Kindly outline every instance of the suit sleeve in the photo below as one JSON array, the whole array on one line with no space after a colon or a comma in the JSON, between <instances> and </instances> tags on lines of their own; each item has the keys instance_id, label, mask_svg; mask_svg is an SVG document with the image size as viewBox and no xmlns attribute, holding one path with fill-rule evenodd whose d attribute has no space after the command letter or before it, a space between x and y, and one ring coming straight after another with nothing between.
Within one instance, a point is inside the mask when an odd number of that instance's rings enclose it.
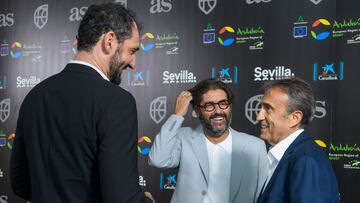
<instances>
[{"instance_id":1,"label":"suit sleeve","mask_svg":"<svg viewBox=\"0 0 360 203\"><path fill-rule=\"evenodd\" d=\"M321 164L323 163L319 163L311 157L307 156L299 158L295 164L294 162L293 170L291 173L290 182L289 184L290 202L297 203L306 203L310 202L323 203L327 203L332 202L331 185L329 178L327 178L327 174L326 170L322 169Z\"/></svg>"},{"instance_id":2,"label":"suit sleeve","mask_svg":"<svg viewBox=\"0 0 360 203\"><path fill-rule=\"evenodd\" d=\"M128 93L111 98L106 98L111 100L110 101L97 126L98 136L99 136L98 147L99 170L100 176L101 192L104 203L125 202L132 202L136 203L141 202L145 202L144 193L140 190L137 161L137 115L135 99Z\"/></svg>"},{"instance_id":3,"label":"suit sleeve","mask_svg":"<svg viewBox=\"0 0 360 203\"><path fill-rule=\"evenodd\" d=\"M181 149L181 143L179 130L184 120L182 116L175 115L171 115L161 128L161 131L157 134L154 142L151 148L149 155L149 164L156 167L161 168L174 168L178 166L180 161Z\"/></svg>"},{"instance_id":4,"label":"suit sleeve","mask_svg":"<svg viewBox=\"0 0 360 203\"><path fill-rule=\"evenodd\" d=\"M13 192L18 196L26 200L31 201L31 186L29 170L29 165L26 153L25 145L24 140L24 131L22 127L21 118L21 112L20 110L15 136L10 162L10 179Z\"/></svg>"}]
</instances>

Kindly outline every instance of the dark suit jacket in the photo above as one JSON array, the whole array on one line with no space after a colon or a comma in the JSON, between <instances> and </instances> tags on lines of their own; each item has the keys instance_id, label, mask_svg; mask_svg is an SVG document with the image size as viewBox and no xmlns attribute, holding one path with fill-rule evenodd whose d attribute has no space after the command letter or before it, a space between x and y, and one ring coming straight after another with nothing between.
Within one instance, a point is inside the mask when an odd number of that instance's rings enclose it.
<instances>
[{"instance_id":1,"label":"dark suit jacket","mask_svg":"<svg viewBox=\"0 0 360 203\"><path fill-rule=\"evenodd\" d=\"M314 143L313 139L308 136L306 132L302 132L294 141L285 152L267 185L263 192L259 197L257 203L272 203L276 202L279 203L283 202L296 203L339 203L339 194L337 180L329 160L321 149Z\"/></svg>"},{"instance_id":2,"label":"dark suit jacket","mask_svg":"<svg viewBox=\"0 0 360 203\"><path fill-rule=\"evenodd\" d=\"M139 187L137 161L137 114L135 100L131 94L118 86L106 81L92 68L84 65L69 63L62 72L47 79L33 88L24 100L20 109L11 160L10 172L12 188L15 194L34 203L57 203L72 202L76 203L107 202L111 203L130 202L140 202L144 201L143 193Z\"/></svg>"}]
</instances>

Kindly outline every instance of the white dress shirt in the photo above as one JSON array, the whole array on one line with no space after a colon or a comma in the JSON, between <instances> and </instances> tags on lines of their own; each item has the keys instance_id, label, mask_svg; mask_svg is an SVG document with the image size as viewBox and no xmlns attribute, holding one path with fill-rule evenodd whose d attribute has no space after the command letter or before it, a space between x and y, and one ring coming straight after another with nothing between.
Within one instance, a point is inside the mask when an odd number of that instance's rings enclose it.
<instances>
[{"instance_id":1,"label":"white dress shirt","mask_svg":"<svg viewBox=\"0 0 360 203\"><path fill-rule=\"evenodd\" d=\"M229 135L225 140L218 144L214 144L207 139L206 138L206 143L208 155L209 163L209 179L207 192L204 199L203 203L225 203L229 202L230 188L231 165L232 151L232 139L231 132L229 129Z\"/></svg>"},{"instance_id":2,"label":"white dress shirt","mask_svg":"<svg viewBox=\"0 0 360 203\"><path fill-rule=\"evenodd\" d=\"M83 61L77 60L71 60L69 63L81 64L82 65L88 66L92 68L98 72L105 80L109 81L109 80L106 75L97 68L91 64Z\"/></svg>"},{"instance_id":3,"label":"white dress shirt","mask_svg":"<svg viewBox=\"0 0 360 203\"><path fill-rule=\"evenodd\" d=\"M304 130L305 129L299 129L293 133L289 136L275 145L271 147L268 153L268 157L270 165L267 179L263 188L265 188L276 168L278 164L283 156L285 152L288 148L293 142Z\"/></svg>"}]
</instances>

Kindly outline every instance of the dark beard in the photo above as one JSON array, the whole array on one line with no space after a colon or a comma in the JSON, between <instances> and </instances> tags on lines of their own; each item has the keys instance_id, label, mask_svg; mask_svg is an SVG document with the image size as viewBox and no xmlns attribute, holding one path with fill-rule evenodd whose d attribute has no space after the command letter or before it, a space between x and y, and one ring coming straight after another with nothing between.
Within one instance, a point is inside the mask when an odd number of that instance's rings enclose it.
<instances>
[{"instance_id":1,"label":"dark beard","mask_svg":"<svg viewBox=\"0 0 360 203\"><path fill-rule=\"evenodd\" d=\"M202 125L206 134L207 135L213 137L221 137L229 128L231 121L231 111L229 114L229 119L226 114L220 114L216 113L212 115L211 115L209 119L213 118L214 117L219 116L219 115L224 117L226 121L226 123L224 129L215 129L211 124L210 120L207 120L200 112L200 114L199 118Z\"/></svg>"},{"instance_id":2,"label":"dark beard","mask_svg":"<svg viewBox=\"0 0 360 203\"><path fill-rule=\"evenodd\" d=\"M122 49L118 48L115 53L110 60L109 69L109 81L117 85L120 85L121 81L121 78L122 70L126 68L127 66L124 68L123 69L124 63L120 56L121 56Z\"/></svg>"}]
</instances>

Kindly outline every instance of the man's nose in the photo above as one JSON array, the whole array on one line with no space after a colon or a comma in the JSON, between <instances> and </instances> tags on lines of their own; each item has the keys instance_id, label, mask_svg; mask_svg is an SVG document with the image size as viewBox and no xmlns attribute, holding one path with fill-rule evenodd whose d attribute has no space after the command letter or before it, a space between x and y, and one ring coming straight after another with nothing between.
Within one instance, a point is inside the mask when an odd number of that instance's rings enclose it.
<instances>
[{"instance_id":1,"label":"man's nose","mask_svg":"<svg viewBox=\"0 0 360 203\"><path fill-rule=\"evenodd\" d=\"M265 119L264 114L264 110L265 109L261 108L257 115L257 116L256 120L259 121L260 121Z\"/></svg>"}]
</instances>

